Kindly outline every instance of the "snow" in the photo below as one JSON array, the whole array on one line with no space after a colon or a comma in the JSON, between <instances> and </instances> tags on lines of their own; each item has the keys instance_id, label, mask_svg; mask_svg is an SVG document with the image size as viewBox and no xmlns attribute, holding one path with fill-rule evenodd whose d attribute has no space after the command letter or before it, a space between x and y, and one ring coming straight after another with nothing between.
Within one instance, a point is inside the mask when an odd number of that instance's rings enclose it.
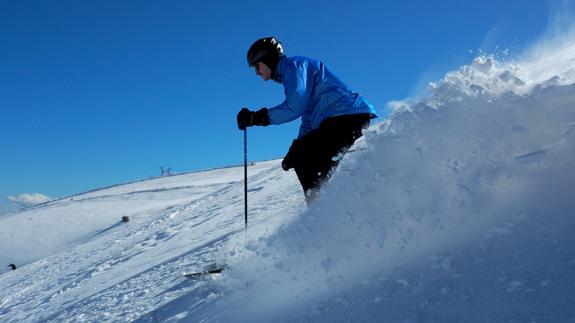
<instances>
[{"instance_id":1,"label":"snow","mask_svg":"<svg viewBox=\"0 0 575 323\"><path fill-rule=\"evenodd\" d=\"M358 145L362 147L347 155L315 204L307 210L295 173L282 171L279 160L259 162L249 167L250 223L246 231L243 222L243 168L235 167L179 175L115 186L53 201L0 218L0 258L3 263L16 263L19 269L0 274L0 322L41 321L68 322L175 322L226 321L237 322L338 322L342 321L381 322L575 322L575 184L575 75L573 68L575 46L569 38L559 43L540 43L515 62L503 62L493 57L481 56L430 86L431 95L418 101L395 101L389 104L395 110L389 119L372 126ZM229 264L225 271L196 281L184 278L183 273L196 271L214 262ZM120 223L122 215L129 215L130 223Z\"/></svg>"},{"instance_id":2,"label":"snow","mask_svg":"<svg viewBox=\"0 0 575 323\"><path fill-rule=\"evenodd\" d=\"M53 202L0 219L0 259L17 264L18 269L1 275L0 321L105 321L132 320L197 286L186 284L183 273L197 270L213 261L219 246L227 239L243 230L243 169L236 167L155 179L96 191ZM271 230L297 214L303 205L297 193L299 189L297 180L277 168L278 161L258 163L249 167L251 188L260 189L252 193L250 221L255 226L262 223L266 230ZM263 217L258 214L281 212L281 217ZM130 216L130 222L125 224L120 222L122 215ZM276 189L288 194L270 196ZM292 210L282 210L284 203L292 205Z\"/></svg>"}]
</instances>

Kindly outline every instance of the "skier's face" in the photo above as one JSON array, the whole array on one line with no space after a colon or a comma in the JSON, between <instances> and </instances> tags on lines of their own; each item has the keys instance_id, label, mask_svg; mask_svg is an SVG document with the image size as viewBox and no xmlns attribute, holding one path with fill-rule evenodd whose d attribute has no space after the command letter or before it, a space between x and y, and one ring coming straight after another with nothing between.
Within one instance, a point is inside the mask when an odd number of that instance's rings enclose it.
<instances>
[{"instance_id":1,"label":"skier's face","mask_svg":"<svg viewBox=\"0 0 575 323\"><path fill-rule=\"evenodd\" d=\"M254 66L256 74L257 75L261 76L264 81L267 81L271 79L271 70L268 66L261 62L257 62Z\"/></svg>"}]
</instances>

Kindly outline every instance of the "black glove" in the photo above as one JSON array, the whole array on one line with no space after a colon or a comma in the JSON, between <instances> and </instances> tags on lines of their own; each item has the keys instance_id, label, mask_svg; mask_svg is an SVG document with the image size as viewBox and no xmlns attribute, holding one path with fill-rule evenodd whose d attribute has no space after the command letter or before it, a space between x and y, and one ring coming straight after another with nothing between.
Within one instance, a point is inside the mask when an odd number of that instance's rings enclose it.
<instances>
[{"instance_id":1,"label":"black glove","mask_svg":"<svg viewBox=\"0 0 575 323\"><path fill-rule=\"evenodd\" d=\"M248 127L257 125L260 126L265 126L269 125L269 117L267 108L263 108L255 112L251 111L246 108L242 108L237 116L237 122L239 130L243 130Z\"/></svg>"},{"instance_id":2,"label":"black glove","mask_svg":"<svg viewBox=\"0 0 575 323\"><path fill-rule=\"evenodd\" d=\"M282 168L284 171L288 171L296 166L296 161L298 158L299 153L298 153L300 145L300 141L296 139L292 143L290 147L288 152L284 158L282 162Z\"/></svg>"},{"instance_id":3,"label":"black glove","mask_svg":"<svg viewBox=\"0 0 575 323\"><path fill-rule=\"evenodd\" d=\"M287 159L287 155L283 160L281 165L283 170L285 171L289 171L293 167L289 160Z\"/></svg>"}]
</instances>

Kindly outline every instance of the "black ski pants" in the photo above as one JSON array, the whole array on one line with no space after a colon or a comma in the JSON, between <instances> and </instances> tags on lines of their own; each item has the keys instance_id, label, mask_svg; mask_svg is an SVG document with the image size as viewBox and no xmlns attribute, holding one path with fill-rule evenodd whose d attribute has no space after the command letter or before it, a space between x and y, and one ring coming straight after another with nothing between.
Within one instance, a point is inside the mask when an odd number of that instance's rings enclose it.
<instances>
[{"instance_id":1,"label":"black ski pants","mask_svg":"<svg viewBox=\"0 0 575 323\"><path fill-rule=\"evenodd\" d=\"M334 170L337 166L341 157L353 144L356 140L362 136L362 130L368 128L371 117L371 114L352 114L327 118L321 124L319 128L298 139L294 140L289 150L282 163L282 167L286 170L294 168L301 185L304 191L308 205L318 197L320 187L324 181L328 180Z\"/></svg>"}]
</instances>

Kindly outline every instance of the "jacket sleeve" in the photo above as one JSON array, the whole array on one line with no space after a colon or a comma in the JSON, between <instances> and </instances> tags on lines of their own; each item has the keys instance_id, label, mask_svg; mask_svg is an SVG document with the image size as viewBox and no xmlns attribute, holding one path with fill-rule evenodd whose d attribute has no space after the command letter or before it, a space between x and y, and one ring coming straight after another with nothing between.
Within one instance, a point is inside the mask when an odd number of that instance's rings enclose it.
<instances>
[{"instance_id":1,"label":"jacket sleeve","mask_svg":"<svg viewBox=\"0 0 575 323\"><path fill-rule=\"evenodd\" d=\"M307 63L296 66L291 66L285 72L283 84L284 85L286 98L283 103L269 109L268 113L270 122L270 124L282 124L296 119L304 113L306 107L312 90L311 86L308 86Z\"/></svg>"}]
</instances>

